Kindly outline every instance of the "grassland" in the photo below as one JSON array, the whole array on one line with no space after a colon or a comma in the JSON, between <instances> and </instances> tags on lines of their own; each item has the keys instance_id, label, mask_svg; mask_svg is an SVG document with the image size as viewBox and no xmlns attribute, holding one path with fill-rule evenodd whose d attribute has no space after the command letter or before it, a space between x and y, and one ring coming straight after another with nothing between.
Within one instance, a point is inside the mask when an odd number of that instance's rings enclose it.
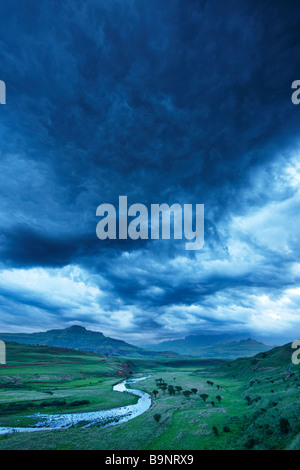
<instances>
[{"instance_id":1,"label":"grassland","mask_svg":"<svg viewBox=\"0 0 300 470\"><path fill-rule=\"evenodd\" d=\"M125 395L113 392L112 387L119 379L128 375L127 367L125 362L116 358L90 353L66 349L43 346L35 346L21 345L14 343L7 343L8 365L0 368L0 426L19 426L24 426L32 424L33 420L25 417L29 414L40 412L49 412L53 413L66 412L91 411L126 405L136 402L137 398L131 395ZM86 403L83 405L75 404L82 401Z\"/></svg>"},{"instance_id":2,"label":"grassland","mask_svg":"<svg viewBox=\"0 0 300 470\"><path fill-rule=\"evenodd\" d=\"M103 428L96 425L89 428L74 428L52 431L43 431L0 436L0 449L98 449L113 450L138 449L161 450L228 449L300 449L299 396L299 366L290 365L291 350L289 345L250 358L227 362L191 358L172 360L129 359L115 358L69 350L59 350L55 348L18 345L9 345L8 355L13 359L6 368L0 368L0 425L13 425L28 424L26 415L41 408L41 402L60 400L65 404L57 406L42 407L43 412L62 412L87 411L135 403L136 397L113 392L111 386L125 376L152 375L146 380L139 383L139 388L152 394L152 407L142 415L124 424ZM70 402L86 400L88 404L70 407ZM168 390L174 388L175 392L170 394ZM191 392L187 397L183 394L187 391ZM24 367L19 362L30 364ZM163 382L167 387L166 391L162 386ZM155 398L154 390L159 391Z\"/></svg>"}]
</instances>

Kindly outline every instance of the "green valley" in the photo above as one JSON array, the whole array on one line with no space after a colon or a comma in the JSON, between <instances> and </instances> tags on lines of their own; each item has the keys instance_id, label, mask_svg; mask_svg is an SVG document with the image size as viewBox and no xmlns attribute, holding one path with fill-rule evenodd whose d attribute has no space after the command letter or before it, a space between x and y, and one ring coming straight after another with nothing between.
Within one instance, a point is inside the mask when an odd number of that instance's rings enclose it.
<instances>
[{"instance_id":1,"label":"green valley","mask_svg":"<svg viewBox=\"0 0 300 470\"><path fill-rule=\"evenodd\" d=\"M0 449L103 449L107 450L144 449L154 450L235 449L300 449L299 399L300 371L299 366L291 364L291 344L260 353L252 358L244 358L229 362L220 360L191 358L165 358L161 359L114 357L68 349L45 346L31 346L8 342L7 347L8 364L0 368L0 426L32 426L34 413L63 413L84 412L121 406L135 403L138 398L132 395L113 392L112 385L128 377L150 376L134 387L152 394L152 404L149 410L128 422L104 428L96 424L86 428L74 427L66 429L0 435Z\"/></svg>"}]
</instances>

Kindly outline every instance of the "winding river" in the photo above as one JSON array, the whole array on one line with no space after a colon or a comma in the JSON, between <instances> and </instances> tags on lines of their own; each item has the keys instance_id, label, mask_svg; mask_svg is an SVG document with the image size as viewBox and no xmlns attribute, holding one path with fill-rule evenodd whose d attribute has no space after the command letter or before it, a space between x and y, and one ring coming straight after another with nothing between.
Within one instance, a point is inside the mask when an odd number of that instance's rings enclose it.
<instances>
[{"instance_id":1,"label":"winding river","mask_svg":"<svg viewBox=\"0 0 300 470\"><path fill-rule=\"evenodd\" d=\"M149 409L151 405L151 396L143 391L136 389L127 389L126 384L132 384L144 380L149 377L140 377L142 378L128 379L118 384L114 385L113 390L123 393L130 393L139 397L137 404L92 412L53 414L45 414L37 413L27 416L38 420L34 426L30 427L0 427L0 434L4 434L18 432L30 432L46 430L50 430L68 428L72 426L76 426L87 427L96 424L102 427L114 425L126 422L140 415Z\"/></svg>"}]
</instances>

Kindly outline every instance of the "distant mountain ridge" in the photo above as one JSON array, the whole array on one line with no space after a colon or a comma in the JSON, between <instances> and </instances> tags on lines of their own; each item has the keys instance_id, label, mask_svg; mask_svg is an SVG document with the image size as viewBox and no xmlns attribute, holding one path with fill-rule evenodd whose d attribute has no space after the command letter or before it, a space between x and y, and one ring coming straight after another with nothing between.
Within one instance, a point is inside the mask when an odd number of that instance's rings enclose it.
<instances>
[{"instance_id":1,"label":"distant mountain ridge","mask_svg":"<svg viewBox=\"0 0 300 470\"><path fill-rule=\"evenodd\" d=\"M31 333L0 333L0 340L32 345L36 344L50 346L82 350L83 351L88 351L115 356L136 357L151 357L155 356L170 357L176 357L176 353L159 352L147 351L143 349L125 342L126 341L119 340L104 336L104 333L88 330L82 326L74 325L64 329L54 329L43 332Z\"/></svg>"},{"instance_id":2,"label":"distant mountain ridge","mask_svg":"<svg viewBox=\"0 0 300 470\"><path fill-rule=\"evenodd\" d=\"M240 335L239 336L231 334L201 334L197 335L189 335L182 339L165 341L157 344L149 344L144 347L150 350L160 351L171 350L178 352L184 349L186 354L194 355L195 349L210 346L217 343L223 343L231 341L245 339L246 335L244 337Z\"/></svg>"},{"instance_id":3,"label":"distant mountain ridge","mask_svg":"<svg viewBox=\"0 0 300 470\"><path fill-rule=\"evenodd\" d=\"M235 338L234 335L224 334L218 335L192 335L180 340L168 341L154 345L147 345L146 348L153 351L172 351L182 355L188 355L197 357L210 358L214 357L230 359L234 359L240 357L250 357L258 353L270 350L274 346L270 346L250 338L243 338L239 337Z\"/></svg>"},{"instance_id":4,"label":"distant mountain ridge","mask_svg":"<svg viewBox=\"0 0 300 470\"><path fill-rule=\"evenodd\" d=\"M250 338L245 340L235 341L224 343L219 343L212 345L208 347L202 348L202 357L216 357L221 358L232 359L244 357L251 357L259 353L265 352L270 350L274 346L269 346Z\"/></svg>"},{"instance_id":5,"label":"distant mountain ridge","mask_svg":"<svg viewBox=\"0 0 300 470\"><path fill-rule=\"evenodd\" d=\"M78 325L74 325L64 329L54 329L43 332L31 333L0 333L0 340L31 345L41 345L50 346L88 351L112 356L133 357L131 358L146 357L150 358L160 357L171 358L179 355L186 356L192 356L204 358L212 358L233 359L252 356L269 350L274 346L268 346L251 338L241 339L236 339L231 335L191 335L182 340L170 341L154 345L145 346L145 349L128 343L124 341L108 337L101 332L92 331Z\"/></svg>"}]
</instances>

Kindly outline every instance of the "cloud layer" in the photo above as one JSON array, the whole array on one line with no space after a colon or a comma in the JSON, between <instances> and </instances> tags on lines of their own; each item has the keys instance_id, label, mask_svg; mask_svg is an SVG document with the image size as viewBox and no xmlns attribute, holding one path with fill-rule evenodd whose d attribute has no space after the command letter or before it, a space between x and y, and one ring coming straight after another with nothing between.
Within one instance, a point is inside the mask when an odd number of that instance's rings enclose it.
<instances>
[{"instance_id":1,"label":"cloud layer","mask_svg":"<svg viewBox=\"0 0 300 470\"><path fill-rule=\"evenodd\" d=\"M299 161L300 145L298 135L300 111L291 101L291 83L298 78L300 50L299 22L300 14L297 2L274 1L271 8L268 1L189 1L133 0L44 2L11 0L0 6L1 17L5 18L0 39L1 78L7 85L7 105L0 108L0 208L0 331L35 331L78 324L139 344L204 332L233 331L250 333L257 337L292 338L299 327L300 276L299 237L300 170ZM198 252L186 252L184 240L99 240L96 236L96 207L103 203L117 204L119 195L127 195L129 203L205 204L205 246Z\"/></svg>"}]
</instances>

